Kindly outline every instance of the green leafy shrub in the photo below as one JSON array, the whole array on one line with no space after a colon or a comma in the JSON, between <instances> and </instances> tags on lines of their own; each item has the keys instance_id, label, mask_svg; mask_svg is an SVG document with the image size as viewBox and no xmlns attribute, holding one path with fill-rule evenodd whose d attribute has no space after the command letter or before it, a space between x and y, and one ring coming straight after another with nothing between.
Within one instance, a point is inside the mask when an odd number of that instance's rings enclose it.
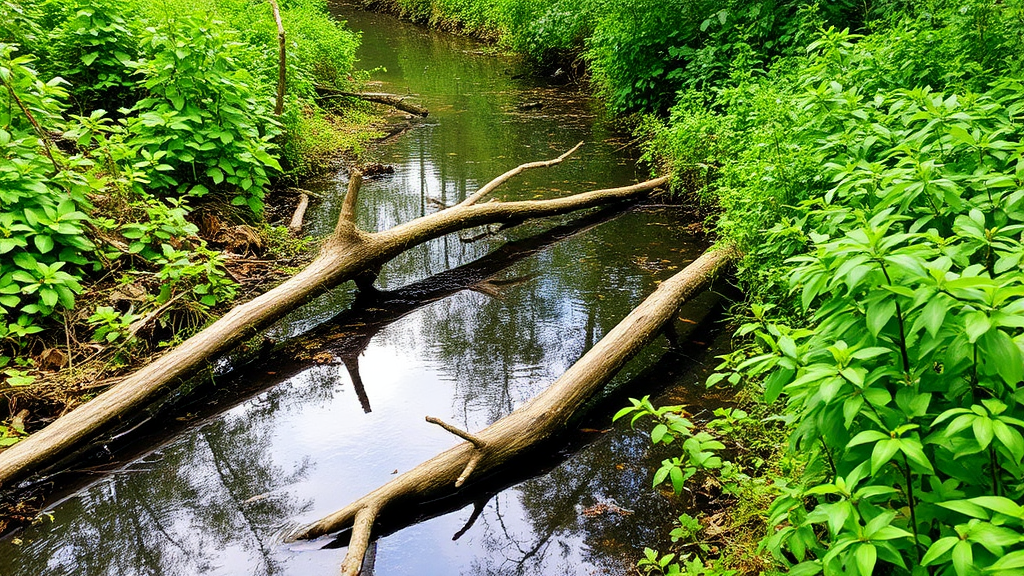
<instances>
[{"instance_id":1,"label":"green leafy shrub","mask_svg":"<svg viewBox=\"0 0 1024 576\"><path fill-rule=\"evenodd\" d=\"M74 7L74 15L50 33L51 42L47 48L48 58L47 71L70 82L72 95L80 109L86 111L103 106L112 111L135 104L132 95L135 85L130 65L138 56L138 48L135 37L122 10L124 5L102 1L81 3Z\"/></svg>"},{"instance_id":2,"label":"green leafy shrub","mask_svg":"<svg viewBox=\"0 0 1024 576\"><path fill-rule=\"evenodd\" d=\"M202 196L212 190L221 189L231 195L233 205L248 205L255 214L261 214L264 189L269 182L269 170L280 170L280 165L270 153L272 139L277 133L276 124L265 103L254 90L251 76L238 65L235 55L240 45L217 23L203 22L194 17L186 17L146 31L140 42L145 56L135 65L142 78L140 85L148 94L132 108L127 124L132 146L145 159L159 161L147 175L152 190Z\"/></svg>"},{"instance_id":3,"label":"green leafy shrub","mask_svg":"<svg viewBox=\"0 0 1024 576\"><path fill-rule=\"evenodd\" d=\"M1024 86L1007 80L983 95L946 96L921 89L866 96L835 83L809 89L801 105L821 121L808 127L824 157L832 186L822 198L802 203L795 211L803 219L810 251L791 260L791 284L805 308L814 307L812 330L754 329L764 352L741 365L747 374L767 376L765 392L768 402L785 393L790 411L798 417L793 445L828 461L825 476L777 501L773 519L786 525L770 539L769 548L790 550L804 570L831 573L846 565L868 575L878 561L909 572L917 564L938 566L942 572L966 574L969 566L1008 574L1024 565L1024 530L1016 503L1024 493L1024 413L1019 404L1019 387L1024 377L1021 267L1024 193L1020 191L1021 125L1015 118L1024 101ZM817 502L808 513L804 497Z\"/></svg>"},{"instance_id":4,"label":"green leafy shrub","mask_svg":"<svg viewBox=\"0 0 1024 576\"><path fill-rule=\"evenodd\" d=\"M0 203L4 208L0 218L0 337L19 339L42 330L36 322L52 313L58 306L69 309L74 306L76 293L81 292L81 267L90 263L89 255L94 246L86 235L87 210L86 187L66 170L70 163L48 140L50 130L62 126L62 100L67 96L59 80L44 83L30 66L31 56L14 56L14 46L0 44L0 142L3 146L3 155L0 159Z\"/></svg>"}]
</instances>

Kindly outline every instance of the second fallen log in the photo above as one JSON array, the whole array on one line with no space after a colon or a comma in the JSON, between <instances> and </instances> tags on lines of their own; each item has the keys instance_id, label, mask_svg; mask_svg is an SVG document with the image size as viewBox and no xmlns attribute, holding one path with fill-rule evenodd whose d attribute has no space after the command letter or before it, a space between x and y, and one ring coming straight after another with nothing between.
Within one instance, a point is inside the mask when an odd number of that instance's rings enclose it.
<instances>
[{"instance_id":1,"label":"second fallen log","mask_svg":"<svg viewBox=\"0 0 1024 576\"><path fill-rule=\"evenodd\" d=\"M686 300L707 288L713 278L737 258L733 249L720 249L707 252L683 270L664 282L645 300L548 388L525 405L476 434L453 430L452 426L433 419L427 419L468 440L421 464L342 509L296 532L293 539L310 539L352 527L349 549L342 566L342 574L352 576L358 575L376 517L391 504L400 500L433 498L460 486L470 477L495 469L521 452L556 433L594 393L610 381L625 364L656 337Z\"/></svg>"}]
</instances>

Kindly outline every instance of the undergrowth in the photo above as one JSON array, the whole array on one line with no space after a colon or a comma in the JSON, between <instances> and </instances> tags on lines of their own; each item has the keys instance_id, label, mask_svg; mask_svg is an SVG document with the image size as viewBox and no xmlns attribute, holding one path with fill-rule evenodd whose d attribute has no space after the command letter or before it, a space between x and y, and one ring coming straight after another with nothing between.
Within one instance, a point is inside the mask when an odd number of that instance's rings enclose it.
<instances>
[{"instance_id":1,"label":"undergrowth","mask_svg":"<svg viewBox=\"0 0 1024 576\"><path fill-rule=\"evenodd\" d=\"M676 175L676 185L714 207L713 224L721 242L738 245L746 254L738 275L751 300L738 319L735 348L712 383L755 389L787 425L789 454L806 462L796 476L767 471L762 476L775 493L758 550L681 562L652 550L640 565L652 573L717 574L756 556L791 574L1010 575L1024 570L1024 497L1023 321L1024 154L1019 50L1024 10L1018 2L872 4L860 27L838 28L812 3L803 11L813 32L800 51L771 55L752 43L745 48L757 57L724 59L725 74L710 86L685 87L667 119L651 116L643 123L650 159Z\"/></svg>"},{"instance_id":2,"label":"undergrowth","mask_svg":"<svg viewBox=\"0 0 1024 576\"><path fill-rule=\"evenodd\" d=\"M365 108L319 107L316 86L348 87L359 37L331 18L321 0L294 0L281 3L287 38L287 98L282 116L273 115L278 69L277 31L269 3L244 0L127 2L68 0L27 0L0 3L0 204L0 382L7 397L48 395L38 378L55 369L92 361L99 369L86 379L95 379L156 347L169 345L203 325L241 294L240 279L270 273L243 261L266 252L266 237L280 236L263 221L264 201L274 182L296 179L329 168L339 153L358 151L372 135L365 127L373 117Z\"/></svg>"}]
</instances>

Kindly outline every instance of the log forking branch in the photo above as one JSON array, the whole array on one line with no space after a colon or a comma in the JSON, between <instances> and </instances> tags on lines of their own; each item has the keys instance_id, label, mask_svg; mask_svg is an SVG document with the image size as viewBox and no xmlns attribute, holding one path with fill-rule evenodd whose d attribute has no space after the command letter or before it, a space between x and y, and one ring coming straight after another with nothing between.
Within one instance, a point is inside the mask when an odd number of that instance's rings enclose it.
<instances>
[{"instance_id":1,"label":"log forking branch","mask_svg":"<svg viewBox=\"0 0 1024 576\"><path fill-rule=\"evenodd\" d=\"M389 504L405 498L431 499L451 489L452 478L462 470L456 482L459 486L476 469L493 470L516 454L546 438L563 426L591 395L610 380L622 366L661 332L664 325L673 320L677 310L688 298L705 289L713 278L736 259L738 255L731 247L707 252L680 272L664 282L646 299L549 387L523 406L473 436L477 440L460 444L415 467L342 509L294 533L290 539L311 539L352 526L353 530L349 551L343 564L343 575L357 576L374 521Z\"/></svg>"},{"instance_id":2,"label":"log forking branch","mask_svg":"<svg viewBox=\"0 0 1024 576\"><path fill-rule=\"evenodd\" d=\"M575 146L558 157L551 160L525 163L504 173L491 181L456 206L469 206L474 204L491 193L496 188L513 177L528 169L550 167L559 164L565 159L576 151L585 143L582 141Z\"/></svg>"},{"instance_id":3,"label":"log forking branch","mask_svg":"<svg viewBox=\"0 0 1024 576\"><path fill-rule=\"evenodd\" d=\"M354 175L335 234L324 243L318 256L305 268L275 288L247 302L236 306L203 330L138 370L128 375L81 407L64 415L20 442L0 452L0 487L9 488L13 482L60 460L75 448L111 428L149 403L156 401L169 387L202 371L214 360L312 298L343 282L364 277L409 248L463 229L489 224L514 222L561 215L580 210L637 199L669 181L667 176L628 186L591 191L553 199L485 203L454 207L427 215L379 232L364 232L355 227L355 207L361 177Z\"/></svg>"},{"instance_id":4,"label":"log forking branch","mask_svg":"<svg viewBox=\"0 0 1024 576\"><path fill-rule=\"evenodd\" d=\"M425 421L438 425L447 431L470 442L474 447L475 450L459 477L456 479L455 486L457 488L461 487L469 477L475 469L484 455L487 445L485 441L479 437L462 430L435 417L427 416Z\"/></svg>"}]
</instances>

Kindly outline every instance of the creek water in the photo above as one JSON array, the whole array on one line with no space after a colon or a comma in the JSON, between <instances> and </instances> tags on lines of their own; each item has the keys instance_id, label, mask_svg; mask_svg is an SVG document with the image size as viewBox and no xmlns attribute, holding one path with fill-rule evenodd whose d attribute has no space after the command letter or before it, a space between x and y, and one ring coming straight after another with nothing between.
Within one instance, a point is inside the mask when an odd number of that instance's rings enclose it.
<instances>
[{"instance_id":1,"label":"creek water","mask_svg":"<svg viewBox=\"0 0 1024 576\"><path fill-rule=\"evenodd\" d=\"M669 207L638 207L525 225L468 242L453 234L408 251L382 270L377 298L357 298L351 285L331 291L276 325L270 335L288 343L241 370L225 370L215 385L226 393L165 415L138 454L52 503L40 522L0 542L0 575L311 575L336 573L346 548L324 542L288 544L281 537L290 527L319 518L459 441L423 417L435 416L473 432L504 416L547 386L670 274L695 258L705 248L680 209ZM370 159L396 167L393 175L367 181L360 198L359 223L366 231L386 228L455 203L495 176L522 162L552 158L582 139L586 146L559 167L527 172L499 190L503 199L544 197L634 182L643 177L622 135L583 91L527 77L518 61L492 54L479 43L338 5L335 13L363 34L359 66L372 70L380 91L413 94L431 115L369 153ZM574 429L512 467L453 498L415 511L424 521L391 527L372 547L365 574L624 574L645 545L667 547L667 532L679 501L650 486L652 470L668 453L651 450L644 435L610 423L612 413L626 403L622 394L606 396ZM628 395L641 395L673 384L672 401L698 404L714 353L692 341L686 354L669 354L663 337L643 351L614 381ZM310 215L310 233L326 235L335 221L347 179L340 175L309 185L325 197ZM712 300L700 298L680 313L693 320L705 316ZM708 339L701 331L688 339Z\"/></svg>"}]
</instances>

